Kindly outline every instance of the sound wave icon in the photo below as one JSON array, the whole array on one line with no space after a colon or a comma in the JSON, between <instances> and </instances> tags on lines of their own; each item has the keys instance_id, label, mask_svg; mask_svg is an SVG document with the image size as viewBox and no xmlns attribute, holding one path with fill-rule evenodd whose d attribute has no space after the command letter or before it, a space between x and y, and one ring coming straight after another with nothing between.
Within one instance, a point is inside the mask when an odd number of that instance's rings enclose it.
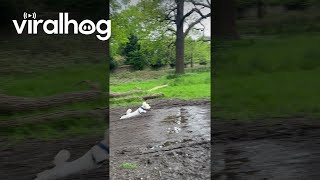
<instances>
[{"instance_id":1,"label":"sound wave icon","mask_svg":"<svg viewBox=\"0 0 320 180\"><path fill-rule=\"evenodd\" d=\"M24 12L23 14L23 18L26 19L32 17L30 18L36 19L36 13L34 12L31 14Z\"/></svg>"}]
</instances>

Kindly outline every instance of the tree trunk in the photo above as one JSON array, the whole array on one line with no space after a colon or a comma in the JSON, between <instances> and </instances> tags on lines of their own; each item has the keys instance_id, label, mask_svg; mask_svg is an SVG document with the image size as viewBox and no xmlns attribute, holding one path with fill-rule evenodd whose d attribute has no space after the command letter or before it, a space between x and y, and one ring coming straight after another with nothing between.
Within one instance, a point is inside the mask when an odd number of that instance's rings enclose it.
<instances>
[{"instance_id":1,"label":"tree trunk","mask_svg":"<svg viewBox=\"0 0 320 180\"><path fill-rule=\"evenodd\" d=\"M234 0L217 0L213 1L213 21L212 26L213 26L212 30L214 38L228 38L237 39L239 38L239 34L237 33L236 26L236 11L235 4Z\"/></svg>"},{"instance_id":2,"label":"tree trunk","mask_svg":"<svg viewBox=\"0 0 320 180\"><path fill-rule=\"evenodd\" d=\"M190 65L192 69L193 67L193 47L191 50L191 54Z\"/></svg>"},{"instance_id":3,"label":"tree trunk","mask_svg":"<svg viewBox=\"0 0 320 180\"><path fill-rule=\"evenodd\" d=\"M177 6L176 26L176 74L183 74L184 72L184 38L183 25L184 23L182 22L184 13L184 0L176 0Z\"/></svg>"},{"instance_id":4,"label":"tree trunk","mask_svg":"<svg viewBox=\"0 0 320 180\"><path fill-rule=\"evenodd\" d=\"M263 1L262 0L258 0L257 5L257 17L260 19L264 17L265 11L265 6Z\"/></svg>"}]
</instances>

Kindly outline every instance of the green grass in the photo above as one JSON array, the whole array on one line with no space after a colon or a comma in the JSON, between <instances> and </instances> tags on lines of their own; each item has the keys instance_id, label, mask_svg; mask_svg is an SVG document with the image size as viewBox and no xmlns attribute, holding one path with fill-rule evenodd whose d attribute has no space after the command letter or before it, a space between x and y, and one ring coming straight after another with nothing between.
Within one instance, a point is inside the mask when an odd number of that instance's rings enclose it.
<instances>
[{"instance_id":1,"label":"green grass","mask_svg":"<svg viewBox=\"0 0 320 180\"><path fill-rule=\"evenodd\" d=\"M277 116L292 116L301 115L306 116L319 117L320 113L320 98L319 94L320 90L320 86L318 77L320 77L320 51L316 48L320 46L320 33L315 33L305 34L292 36L268 36L252 39L246 39L228 42L224 42L213 58L216 59L215 66L216 71L213 83L213 98L216 109L213 107L213 115L220 118L227 119L235 119L248 120L272 117Z\"/></svg>"},{"instance_id":2,"label":"green grass","mask_svg":"<svg viewBox=\"0 0 320 180\"><path fill-rule=\"evenodd\" d=\"M32 36L19 35L13 34L5 34L0 44L0 93L7 95L34 98L38 98L55 95L59 95L70 92L74 92L85 91L90 89L89 85L85 83L79 84L82 80L88 80L101 86L102 91L107 92L108 68L106 62L107 55L103 45L99 43L95 36L48 36L44 35ZM6 139L17 140L33 138L40 139L53 139L66 138L74 136L102 135L108 125L104 118L98 115L92 116L84 116L80 118L64 117L61 119L55 119L49 122L44 122L33 124L26 124L15 127L1 127L0 139ZM85 111L108 106L108 102L107 95L97 99L84 102L77 102L48 109L29 112L16 112L13 114L0 114L0 121L6 121L17 120L22 121L26 118L29 119L38 115L44 115L48 113L64 112L70 110Z\"/></svg>"},{"instance_id":3,"label":"green grass","mask_svg":"<svg viewBox=\"0 0 320 180\"><path fill-rule=\"evenodd\" d=\"M102 90L106 92L107 86L107 69L106 64L82 64L65 66L64 68L52 69L46 72L41 69L36 72L24 74L10 74L0 77L1 87L0 93L8 95L26 97L37 98L54 95L58 95L63 93L89 90L89 86L86 84L76 84L84 80L89 80L100 85ZM0 134L0 138L8 138L11 140L18 140L34 138L37 139L56 139L74 136L101 135L107 127L108 125L102 117L93 117L73 118L65 117L67 118L57 120L53 122L46 122L38 124L31 124L15 127L5 127ZM0 121L8 121L25 117L26 116L30 117L42 114L57 112L62 112L70 110L88 110L100 107L108 107L106 96L96 100L74 103L39 111L29 112L18 112L14 114L0 114Z\"/></svg>"},{"instance_id":4,"label":"green grass","mask_svg":"<svg viewBox=\"0 0 320 180\"><path fill-rule=\"evenodd\" d=\"M178 76L171 74L164 75L158 78L159 79L144 80L124 83L116 85L111 85L109 89L113 92L123 92L135 90L148 90L154 87L166 84L169 86L167 87L153 91L151 93L157 93L161 92L164 93L164 98L193 99L210 98L210 82L211 84L210 72L193 72L187 73L183 75ZM112 105L125 105L131 103L141 103L141 101L127 102L123 102L119 103L111 101Z\"/></svg>"},{"instance_id":5,"label":"green grass","mask_svg":"<svg viewBox=\"0 0 320 180\"><path fill-rule=\"evenodd\" d=\"M139 167L135 164L131 163L122 163L120 166L120 168L125 169L135 169Z\"/></svg>"},{"instance_id":6,"label":"green grass","mask_svg":"<svg viewBox=\"0 0 320 180\"><path fill-rule=\"evenodd\" d=\"M110 76L110 85L112 86L130 82L134 82L146 80L157 79L162 76L174 74L175 70L176 69L172 69L164 68L163 69L155 70L147 69L140 71L129 71L118 73L111 73ZM211 70L209 65L199 65L198 66L193 68L189 67L185 68L185 72L188 73L208 72Z\"/></svg>"},{"instance_id":7,"label":"green grass","mask_svg":"<svg viewBox=\"0 0 320 180\"><path fill-rule=\"evenodd\" d=\"M28 124L23 126L13 127L8 127L4 129L0 132L0 136L8 138L13 141L17 140L28 139L41 139L45 140L52 139L62 139L68 137L77 136L77 137L81 136L94 135L102 135L107 127L106 122L102 120L98 121L95 119L87 117L88 118L67 118L61 119L55 122L36 124Z\"/></svg>"},{"instance_id":8,"label":"green grass","mask_svg":"<svg viewBox=\"0 0 320 180\"><path fill-rule=\"evenodd\" d=\"M70 66L64 69L52 70L48 72L42 72L34 73L30 75L22 75L22 74L15 76L11 75L2 77L0 77L1 87L1 93L8 95L26 97L38 98L47 96L56 95L63 93L71 92L84 91L89 89L87 84L76 84L84 80L89 80L100 85L103 90L107 88L107 76L105 75L107 70L104 64L95 65L91 64L84 65ZM45 112L60 111L74 109L82 110L91 109L97 107L104 107L108 106L106 98L97 99L97 100L86 102L80 102L52 108L48 110L38 111L25 113L23 112L18 112L12 115L0 115L0 120L4 120L18 117L22 115L30 114L32 115L41 114Z\"/></svg>"},{"instance_id":9,"label":"green grass","mask_svg":"<svg viewBox=\"0 0 320 180\"><path fill-rule=\"evenodd\" d=\"M1 88L1 93L9 95L17 96L36 97L48 96L67 92L71 92L84 90L88 90L88 84L76 84L84 80L89 80L95 83L100 84L102 88L107 89L107 69L105 64L84 64L80 65L75 65L66 67L62 69L53 70L46 72L41 72L29 74L25 74L5 76L0 76Z\"/></svg>"}]
</instances>

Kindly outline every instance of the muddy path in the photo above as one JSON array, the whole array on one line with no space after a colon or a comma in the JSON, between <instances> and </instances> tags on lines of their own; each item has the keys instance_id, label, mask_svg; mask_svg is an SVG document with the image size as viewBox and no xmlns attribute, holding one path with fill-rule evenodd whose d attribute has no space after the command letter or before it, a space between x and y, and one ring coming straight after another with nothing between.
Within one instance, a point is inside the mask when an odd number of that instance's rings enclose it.
<instances>
[{"instance_id":1,"label":"muddy path","mask_svg":"<svg viewBox=\"0 0 320 180\"><path fill-rule=\"evenodd\" d=\"M218 120L213 123L212 135L213 139L212 160L212 178L218 180L233 179L237 180L264 179L298 180L303 179L313 180L320 179L320 121L317 119L311 119L300 117L295 118L277 119L265 120L247 124L230 122Z\"/></svg>"},{"instance_id":2,"label":"muddy path","mask_svg":"<svg viewBox=\"0 0 320 180\"><path fill-rule=\"evenodd\" d=\"M151 100L147 102L151 105L152 109L141 116L123 120L119 120L120 116L126 112L127 108L131 108L135 110L138 106L116 108L112 108L110 112L110 145L111 149L110 154L110 179L116 180L137 179L147 179L151 180L164 179L210 179L210 102L206 100L192 101L170 100ZM137 166L134 168L124 168L120 167L125 163L130 163Z\"/></svg>"},{"instance_id":3,"label":"muddy path","mask_svg":"<svg viewBox=\"0 0 320 180\"><path fill-rule=\"evenodd\" d=\"M92 137L78 138L73 138L66 140L45 141L35 140L27 140L16 145L12 146L7 146L7 141L0 141L0 180L30 180L34 179L36 174L42 171L47 169L52 168L52 161L55 155L62 149L66 149L70 151L71 155L71 161L81 156L102 139L103 139L103 136L96 136ZM62 180L104 180L108 179L108 161L98 169L88 172L84 172L81 174L67 177Z\"/></svg>"}]
</instances>

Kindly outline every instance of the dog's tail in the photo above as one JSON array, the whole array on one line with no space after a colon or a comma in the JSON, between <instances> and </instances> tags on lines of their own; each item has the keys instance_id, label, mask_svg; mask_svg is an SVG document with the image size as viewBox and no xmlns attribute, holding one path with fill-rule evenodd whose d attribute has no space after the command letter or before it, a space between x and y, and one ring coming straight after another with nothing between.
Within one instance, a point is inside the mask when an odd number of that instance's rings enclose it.
<instances>
[{"instance_id":1,"label":"dog's tail","mask_svg":"<svg viewBox=\"0 0 320 180\"><path fill-rule=\"evenodd\" d=\"M66 163L66 162L70 157L70 152L67 150L64 149L60 151L59 152L55 157L53 162L56 166L60 165L64 163Z\"/></svg>"},{"instance_id":2,"label":"dog's tail","mask_svg":"<svg viewBox=\"0 0 320 180\"><path fill-rule=\"evenodd\" d=\"M128 109L126 112L126 114L130 114L132 111L132 109Z\"/></svg>"}]
</instances>

